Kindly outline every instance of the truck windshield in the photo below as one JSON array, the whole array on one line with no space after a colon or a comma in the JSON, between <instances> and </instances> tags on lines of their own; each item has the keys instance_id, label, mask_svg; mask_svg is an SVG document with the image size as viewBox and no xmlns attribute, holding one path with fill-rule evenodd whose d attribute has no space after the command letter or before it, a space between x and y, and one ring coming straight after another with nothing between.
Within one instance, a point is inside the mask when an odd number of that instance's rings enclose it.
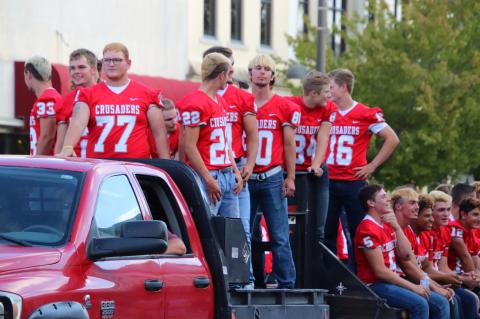
<instances>
[{"instance_id":1,"label":"truck windshield","mask_svg":"<svg viewBox=\"0 0 480 319\"><path fill-rule=\"evenodd\" d=\"M78 172L48 169L17 167L0 167L0 244L43 246L57 246L65 243L69 232L69 225L72 221L84 173Z\"/></svg>"}]
</instances>

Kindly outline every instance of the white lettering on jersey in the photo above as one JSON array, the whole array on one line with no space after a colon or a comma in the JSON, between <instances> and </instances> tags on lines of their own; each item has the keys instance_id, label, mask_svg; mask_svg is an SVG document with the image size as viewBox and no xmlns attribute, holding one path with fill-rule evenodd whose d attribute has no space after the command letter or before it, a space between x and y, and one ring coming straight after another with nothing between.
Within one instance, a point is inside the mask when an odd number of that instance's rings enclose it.
<instances>
[{"instance_id":1,"label":"white lettering on jersey","mask_svg":"<svg viewBox=\"0 0 480 319\"><path fill-rule=\"evenodd\" d=\"M140 105L119 104L113 105L105 105L101 104L95 106L95 114L98 115L136 115L140 114Z\"/></svg>"},{"instance_id":2,"label":"white lettering on jersey","mask_svg":"<svg viewBox=\"0 0 480 319\"><path fill-rule=\"evenodd\" d=\"M309 144L307 148L306 147L307 141L306 142L306 137L303 135L295 135L296 147L296 155L297 153L296 161L296 165L300 165L304 164L305 160L305 148L306 148L306 155L313 158L316 146L316 143L315 136L311 136L309 140Z\"/></svg>"},{"instance_id":3,"label":"white lettering on jersey","mask_svg":"<svg viewBox=\"0 0 480 319\"><path fill-rule=\"evenodd\" d=\"M356 126L340 126L334 125L336 126L332 126L330 132L331 135L360 135L360 127Z\"/></svg>"},{"instance_id":4,"label":"white lettering on jersey","mask_svg":"<svg viewBox=\"0 0 480 319\"><path fill-rule=\"evenodd\" d=\"M32 155L36 155L37 151L37 143L38 141L35 129L34 127L30 127L30 154Z\"/></svg>"},{"instance_id":5,"label":"white lettering on jersey","mask_svg":"<svg viewBox=\"0 0 480 319\"><path fill-rule=\"evenodd\" d=\"M226 113L227 115L227 122L229 123L233 123L238 122L238 112L228 112Z\"/></svg>"},{"instance_id":6,"label":"white lettering on jersey","mask_svg":"<svg viewBox=\"0 0 480 319\"><path fill-rule=\"evenodd\" d=\"M314 126L306 125L299 125L296 130L296 133L298 134L302 134L309 135L318 133L319 127L318 125Z\"/></svg>"},{"instance_id":7,"label":"white lettering on jersey","mask_svg":"<svg viewBox=\"0 0 480 319\"><path fill-rule=\"evenodd\" d=\"M452 227L451 233L451 237L454 238L463 238L463 230L457 227Z\"/></svg>"},{"instance_id":8,"label":"white lettering on jersey","mask_svg":"<svg viewBox=\"0 0 480 319\"><path fill-rule=\"evenodd\" d=\"M105 148L104 144L109 134L115 125L116 120L116 126L126 126L126 127L119 140L114 147L114 152L125 153L128 151L127 147L128 139L130 135L134 128L136 121L136 116L126 115L121 115L117 116L96 116L96 126L104 126L103 130L99 137L97 142L94 146L94 152L101 153L105 152Z\"/></svg>"},{"instance_id":9,"label":"white lettering on jersey","mask_svg":"<svg viewBox=\"0 0 480 319\"><path fill-rule=\"evenodd\" d=\"M258 129L269 129L273 130L277 128L277 120L263 120L261 119L257 121L258 123Z\"/></svg>"},{"instance_id":10,"label":"white lettering on jersey","mask_svg":"<svg viewBox=\"0 0 480 319\"><path fill-rule=\"evenodd\" d=\"M220 127L214 129L211 133L210 137L211 141L217 141L210 145L210 164L215 165L222 165L231 163L227 154L228 152L228 146L226 143L226 139L224 130Z\"/></svg>"},{"instance_id":11,"label":"white lettering on jersey","mask_svg":"<svg viewBox=\"0 0 480 319\"><path fill-rule=\"evenodd\" d=\"M336 164L338 165L347 166L351 164L352 160L352 155L353 151L352 147L355 141L353 135L342 135L338 136L338 140L336 135L331 135L330 140L330 151L329 156L327 160L327 164L332 165ZM336 150L335 147L336 143L337 145Z\"/></svg>"},{"instance_id":12,"label":"white lettering on jersey","mask_svg":"<svg viewBox=\"0 0 480 319\"><path fill-rule=\"evenodd\" d=\"M182 121L184 125L192 125L199 124L200 122L200 113L197 111L194 111L190 112L183 112L182 115Z\"/></svg>"},{"instance_id":13,"label":"white lettering on jersey","mask_svg":"<svg viewBox=\"0 0 480 319\"><path fill-rule=\"evenodd\" d=\"M258 135L259 141L258 154L257 152L256 164L262 166L266 166L270 164L272 159L273 134L273 132L272 131L264 130L259 130Z\"/></svg>"},{"instance_id":14,"label":"white lettering on jersey","mask_svg":"<svg viewBox=\"0 0 480 319\"><path fill-rule=\"evenodd\" d=\"M214 128L221 127L225 127L227 124L227 119L224 115L224 117L214 117L210 118L209 125L210 123L210 127Z\"/></svg>"},{"instance_id":15,"label":"white lettering on jersey","mask_svg":"<svg viewBox=\"0 0 480 319\"><path fill-rule=\"evenodd\" d=\"M301 113L299 112L294 112L292 116L292 118L291 123L295 125L298 125L300 123Z\"/></svg>"},{"instance_id":16,"label":"white lettering on jersey","mask_svg":"<svg viewBox=\"0 0 480 319\"><path fill-rule=\"evenodd\" d=\"M55 115L55 108L54 110L55 103L53 102L48 102L46 103L42 102L38 102L37 105L37 116L39 117L43 115L46 115L51 116Z\"/></svg>"}]
</instances>

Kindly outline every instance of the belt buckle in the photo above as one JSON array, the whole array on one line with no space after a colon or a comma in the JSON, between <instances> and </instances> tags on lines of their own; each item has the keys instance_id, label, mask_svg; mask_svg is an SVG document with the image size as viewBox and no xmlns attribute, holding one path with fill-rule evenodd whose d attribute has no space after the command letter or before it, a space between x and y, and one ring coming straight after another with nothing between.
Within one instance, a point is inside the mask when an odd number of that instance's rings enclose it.
<instances>
[{"instance_id":1,"label":"belt buckle","mask_svg":"<svg viewBox=\"0 0 480 319\"><path fill-rule=\"evenodd\" d=\"M259 173L256 178L258 182L259 181L264 181L267 177L265 173Z\"/></svg>"}]
</instances>

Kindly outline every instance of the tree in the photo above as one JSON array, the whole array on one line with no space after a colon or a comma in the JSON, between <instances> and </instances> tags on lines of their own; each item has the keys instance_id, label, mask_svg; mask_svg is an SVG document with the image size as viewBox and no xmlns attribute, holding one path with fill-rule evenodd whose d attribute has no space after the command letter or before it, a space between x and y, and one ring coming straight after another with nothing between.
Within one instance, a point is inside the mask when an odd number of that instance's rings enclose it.
<instances>
[{"instance_id":1,"label":"tree","mask_svg":"<svg viewBox=\"0 0 480 319\"><path fill-rule=\"evenodd\" d=\"M331 53L326 57L329 70L339 66L351 69L357 78L353 96L367 105L382 107L388 123L396 130L401 142L392 157L372 177L390 187L410 183L425 187L444 181L448 176L455 177L479 167L476 151L480 146L480 135L475 128L480 119L480 95L477 88L480 83L480 59L478 37L479 32L480 2L473 0L456 1L412 0L403 5L402 19L398 20L389 12L384 2L370 0L368 4L369 20L355 17L346 22L347 32L342 33L347 45L347 51L336 58ZM312 68L315 57L314 26L307 34L286 39L293 47L299 61ZM380 145L377 140L368 151L370 155L377 152Z\"/></svg>"}]
</instances>

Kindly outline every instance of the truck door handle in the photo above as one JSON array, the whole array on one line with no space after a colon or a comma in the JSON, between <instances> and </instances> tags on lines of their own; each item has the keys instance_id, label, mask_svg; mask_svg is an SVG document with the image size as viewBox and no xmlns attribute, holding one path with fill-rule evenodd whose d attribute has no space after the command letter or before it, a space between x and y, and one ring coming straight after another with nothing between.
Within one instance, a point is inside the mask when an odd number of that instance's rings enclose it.
<instances>
[{"instance_id":1,"label":"truck door handle","mask_svg":"<svg viewBox=\"0 0 480 319\"><path fill-rule=\"evenodd\" d=\"M195 278L194 279L194 286L197 288L205 288L209 286L210 285L210 281L208 277L197 277Z\"/></svg>"},{"instance_id":2,"label":"truck door handle","mask_svg":"<svg viewBox=\"0 0 480 319\"><path fill-rule=\"evenodd\" d=\"M144 286L145 290L150 291L158 291L162 289L164 284L163 281L159 280L152 279L150 280L145 280L144 282Z\"/></svg>"}]
</instances>

